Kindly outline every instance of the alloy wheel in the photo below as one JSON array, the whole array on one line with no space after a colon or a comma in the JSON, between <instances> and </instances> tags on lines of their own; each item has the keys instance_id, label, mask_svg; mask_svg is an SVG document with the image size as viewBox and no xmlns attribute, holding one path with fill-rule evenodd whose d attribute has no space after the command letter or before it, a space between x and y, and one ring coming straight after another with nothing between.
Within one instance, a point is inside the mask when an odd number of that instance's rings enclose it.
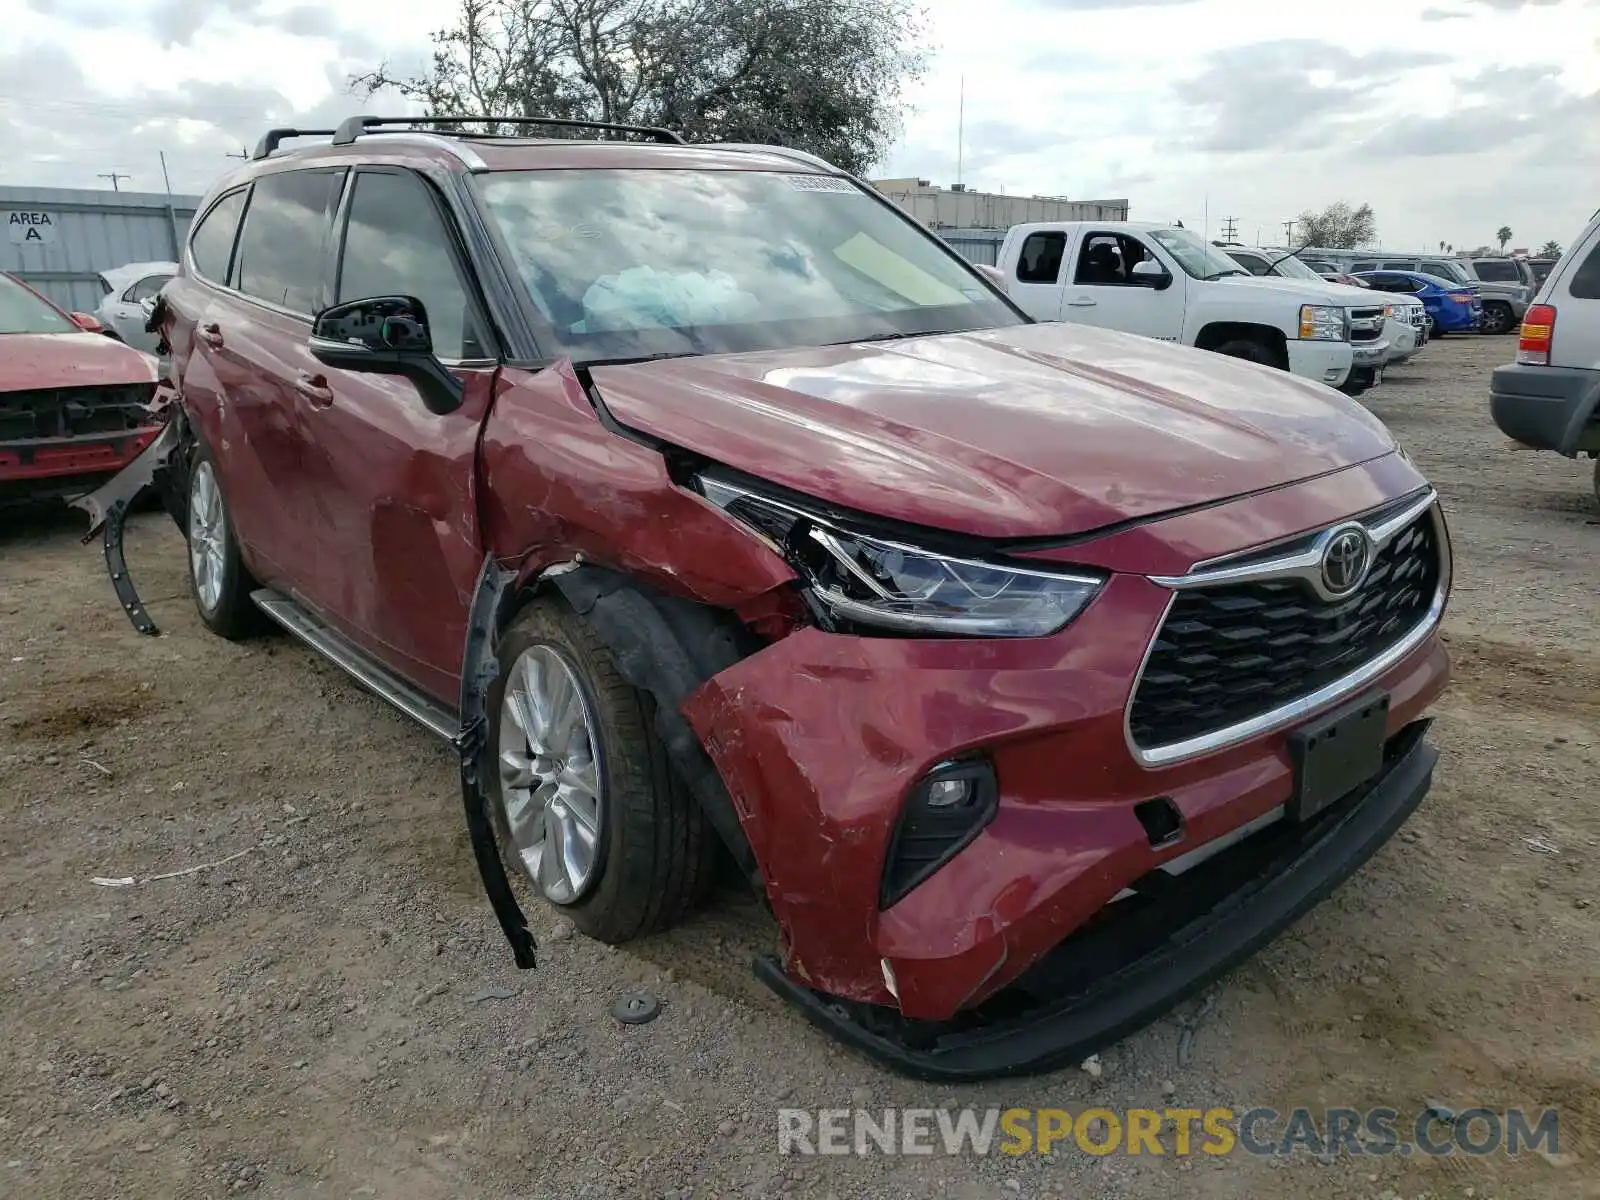
<instances>
[{"instance_id":1,"label":"alloy wheel","mask_svg":"<svg viewBox=\"0 0 1600 1200\"><path fill-rule=\"evenodd\" d=\"M226 514L214 471L209 461L201 460L195 464L191 477L188 538L191 569L198 599L203 610L208 614L215 611L222 597L224 568L224 548L228 534Z\"/></svg>"},{"instance_id":2,"label":"alloy wheel","mask_svg":"<svg viewBox=\"0 0 1600 1200\"><path fill-rule=\"evenodd\" d=\"M499 765L502 815L514 852L528 878L553 904L572 904L588 892L600 875L604 784L598 753L598 721L571 662L553 645L534 645L520 654L508 674L499 716Z\"/></svg>"}]
</instances>

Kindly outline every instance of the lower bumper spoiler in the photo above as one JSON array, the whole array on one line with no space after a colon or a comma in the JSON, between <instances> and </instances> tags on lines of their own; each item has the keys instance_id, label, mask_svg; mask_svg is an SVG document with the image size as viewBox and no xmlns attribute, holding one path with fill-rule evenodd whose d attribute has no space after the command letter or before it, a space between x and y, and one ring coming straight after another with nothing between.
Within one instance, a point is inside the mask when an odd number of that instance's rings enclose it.
<instances>
[{"instance_id":1,"label":"lower bumper spoiler","mask_svg":"<svg viewBox=\"0 0 1600 1200\"><path fill-rule=\"evenodd\" d=\"M1600 451L1600 370L1512 364L1495 369L1491 378L1491 415L1498 429L1516 442L1536 449L1551 450L1571 457L1582 451Z\"/></svg>"},{"instance_id":2,"label":"lower bumper spoiler","mask_svg":"<svg viewBox=\"0 0 1600 1200\"><path fill-rule=\"evenodd\" d=\"M1259 949L1331 893L1384 845L1418 806L1430 788L1437 752L1424 740L1430 721L1421 719L1391 738L1382 775L1305 826L1284 821L1217 855L1192 873L1206 877L1179 887L1144 911L1136 927L1111 914L1129 900L1112 906L1085 930L1076 933L1014 984L974 1011L944 1023L912 1022L887 1008L844 1001L810 989L787 976L774 958L757 959L755 973L819 1027L896 1072L926 1080L964 1082L1041 1072L1075 1064L1154 1020ZM1092 978L1085 978L1085 964L1100 964Z\"/></svg>"}]
</instances>

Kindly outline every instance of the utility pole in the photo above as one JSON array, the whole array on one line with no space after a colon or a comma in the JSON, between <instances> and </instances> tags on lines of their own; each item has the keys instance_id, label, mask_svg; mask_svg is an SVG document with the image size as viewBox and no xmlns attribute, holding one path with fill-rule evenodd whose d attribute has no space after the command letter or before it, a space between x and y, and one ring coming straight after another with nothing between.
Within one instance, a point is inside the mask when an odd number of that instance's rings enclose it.
<instances>
[{"instance_id":1,"label":"utility pole","mask_svg":"<svg viewBox=\"0 0 1600 1200\"><path fill-rule=\"evenodd\" d=\"M956 177L957 184L961 184L963 180L964 150L964 74L960 77L958 107L958 157Z\"/></svg>"},{"instance_id":2,"label":"utility pole","mask_svg":"<svg viewBox=\"0 0 1600 1200\"><path fill-rule=\"evenodd\" d=\"M172 260L177 261L180 253L180 241L168 169L164 151L160 151L159 155L167 201L166 210Z\"/></svg>"},{"instance_id":3,"label":"utility pole","mask_svg":"<svg viewBox=\"0 0 1600 1200\"><path fill-rule=\"evenodd\" d=\"M1223 218L1223 224L1222 237L1225 242L1231 242L1235 241L1237 221L1235 217L1230 216Z\"/></svg>"},{"instance_id":4,"label":"utility pole","mask_svg":"<svg viewBox=\"0 0 1600 1200\"><path fill-rule=\"evenodd\" d=\"M1291 220L1283 222L1286 245L1293 249L1293 229L1296 221Z\"/></svg>"},{"instance_id":5,"label":"utility pole","mask_svg":"<svg viewBox=\"0 0 1600 1200\"><path fill-rule=\"evenodd\" d=\"M133 178L129 174L113 172L101 173L96 177L111 179L114 191L120 191L119 180Z\"/></svg>"},{"instance_id":6,"label":"utility pole","mask_svg":"<svg viewBox=\"0 0 1600 1200\"><path fill-rule=\"evenodd\" d=\"M225 155L226 157L243 160L247 161L250 157L248 147L241 146L241 151L237 154L229 153Z\"/></svg>"}]
</instances>

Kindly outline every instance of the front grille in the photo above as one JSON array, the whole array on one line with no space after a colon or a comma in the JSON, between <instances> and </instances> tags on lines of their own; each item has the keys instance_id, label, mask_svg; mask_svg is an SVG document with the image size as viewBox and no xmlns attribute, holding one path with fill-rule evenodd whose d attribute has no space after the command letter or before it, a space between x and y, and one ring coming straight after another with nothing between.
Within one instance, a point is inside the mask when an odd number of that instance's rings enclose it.
<instances>
[{"instance_id":1,"label":"front grille","mask_svg":"<svg viewBox=\"0 0 1600 1200\"><path fill-rule=\"evenodd\" d=\"M1401 641L1426 616L1441 582L1441 548L1432 516L1426 512L1378 552L1365 583L1348 598L1324 601L1301 579L1269 579L1179 590L1153 645L1130 708L1129 731L1136 746L1148 748L1189 740L1255 718L1337 681Z\"/></svg>"},{"instance_id":2,"label":"front grille","mask_svg":"<svg viewBox=\"0 0 1600 1200\"><path fill-rule=\"evenodd\" d=\"M1351 310L1351 342L1359 342L1375 340L1381 335L1384 323L1383 309L1379 308L1361 308Z\"/></svg>"},{"instance_id":3,"label":"front grille","mask_svg":"<svg viewBox=\"0 0 1600 1200\"><path fill-rule=\"evenodd\" d=\"M148 407L154 395L155 384L134 384L0 392L0 444L128 433L151 424L152 420Z\"/></svg>"}]
</instances>

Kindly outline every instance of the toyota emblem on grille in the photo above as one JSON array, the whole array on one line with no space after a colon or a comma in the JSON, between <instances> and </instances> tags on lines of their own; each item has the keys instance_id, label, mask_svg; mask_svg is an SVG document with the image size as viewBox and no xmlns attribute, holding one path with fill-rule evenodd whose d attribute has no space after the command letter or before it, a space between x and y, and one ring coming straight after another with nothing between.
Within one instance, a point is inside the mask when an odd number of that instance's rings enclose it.
<instances>
[{"instance_id":1,"label":"toyota emblem on grille","mask_svg":"<svg viewBox=\"0 0 1600 1200\"><path fill-rule=\"evenodd\" d=\"M1320 569L1323 586L1332 596L1340 597L1350 594L1363 582L1371 562L1373 549L1370 537L1363 527L1353 526L1334 532L1323 548Z\"/></svg>"}]
</instances>

